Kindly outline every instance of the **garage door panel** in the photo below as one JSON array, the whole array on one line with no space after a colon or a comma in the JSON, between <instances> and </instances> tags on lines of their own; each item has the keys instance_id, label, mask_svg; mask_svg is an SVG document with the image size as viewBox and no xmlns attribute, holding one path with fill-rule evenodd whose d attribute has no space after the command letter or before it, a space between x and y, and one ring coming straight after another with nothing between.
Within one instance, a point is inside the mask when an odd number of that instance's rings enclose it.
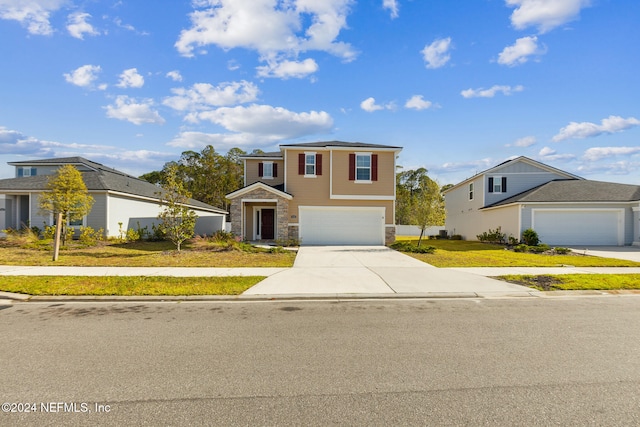
<instances>
[{"instance_id":1,"label":"garage door panel","mask_svg":"<svg viewBox=\"0 0 640 427\"><path fill-rule=\"evenodd\" d=\"M619 211L604 210L534 210L533 215L534 228L540 237L541 242L551 245L562 245L566 246L577 245L619 245L622 226Z\"/></svg>"},{"instance_id":2,"label":"garage door panel","mask_svg":"<svg viewBox=\"0 0 640 427\"><path fill-rule=\"evenodd\" d=\"M336 208L300 207L300 236L302 244L307 245L379 245L384 244L384 208L334 207Z\"/></svg>"}]
</instances>

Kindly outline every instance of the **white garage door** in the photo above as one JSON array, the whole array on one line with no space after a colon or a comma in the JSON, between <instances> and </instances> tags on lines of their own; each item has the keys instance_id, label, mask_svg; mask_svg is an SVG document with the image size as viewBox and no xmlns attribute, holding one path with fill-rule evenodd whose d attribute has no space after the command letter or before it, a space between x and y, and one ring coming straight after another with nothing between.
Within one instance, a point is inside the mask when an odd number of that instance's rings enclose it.
<instances>
[{"instance_id":1,"label":"white garage door","mask_svg":"<svg viewBox=\"0 0 640 427\"><path fill-rule=\"evenodd\" d=\"M538 234L542 243L565 246L578 245L623 245L622 212L618 210L533 210L533 227Z\"/></svg>"},{"instance_id":2,"label":"white garage door","mask_svg":"<svg viewBox=\"0 0 640 427\"><path fill-rule=\"evenodd\" d=\"M299 234L302 245L384 245L385 232L385 209L381 207L299 207Z\"/></svg>"}]
</instances>

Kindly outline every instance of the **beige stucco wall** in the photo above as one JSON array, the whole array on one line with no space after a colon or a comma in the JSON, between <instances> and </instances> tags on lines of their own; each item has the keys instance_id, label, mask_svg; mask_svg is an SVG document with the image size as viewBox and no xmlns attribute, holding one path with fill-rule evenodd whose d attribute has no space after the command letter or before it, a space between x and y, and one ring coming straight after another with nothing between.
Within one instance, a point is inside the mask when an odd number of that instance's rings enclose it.
<instances>
[{"instance_id":1,"label":"beige stucco wall","mask_svg":"<svg viewBox=\"0 0 640 427\"><path fill-rule=\"evenodd\" d=\"M340 151L318 150L314 152L323 155L322 164L322 175L307 177L298 174L298 154L313 151L307 150L287 150L286 157L286 192L294 196L289 206L290 222L297 223L299 217L298 206L380 206L385 208L385 224L394 224L394 200L362 200L357 198L370 196L375 197L382 196L393 197L395 188L394 165L394 152L372 152L378 155L378 180L370 184L356 184L348 180L348 160L350 151ZM334 199L330 197L332 184L334 189L334 194L345 196L357 196L353 199ZM331 165L332 158L334 163L332 169ZM330 179L333 172L333 180ZM337 188L340 192L336 193Z\"/></svg>"},{"instance_id":2,"label":"beige stucco wall","mask_svg":"<svg viewBox=\"0 0 640 427\"><path fill-rule=\"evenodd\" d=\"M247 159L245 165L245 175L246 179L245 186L251 185L256 182L260 181L272 186L279 185L284 183L284 160L273 160L273 163L278 165L277 168L277 177L269 179L264 177L259 177L259 163L263 163L272 160Z\"/></svg>"}]
</instances>

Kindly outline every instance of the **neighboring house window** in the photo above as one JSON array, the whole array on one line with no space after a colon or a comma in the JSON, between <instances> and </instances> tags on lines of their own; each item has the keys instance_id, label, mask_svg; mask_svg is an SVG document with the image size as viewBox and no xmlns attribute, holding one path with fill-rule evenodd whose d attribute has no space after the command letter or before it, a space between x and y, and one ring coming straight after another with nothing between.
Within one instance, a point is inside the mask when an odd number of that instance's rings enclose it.
<instances>
[{"instance_id":1,"label":"neighboring house window","mask_svg":"<svg viewBox=\"0 0 640 427\"><path fill-rule=\"evenodd\" d=\"M505 193L507 190L507 177L489 177L488 180L489 181L488 188L489 193Z\"/></svg>"},{"instance_id":2,"label":"neighboring house window","mask_svg":"<svg viewBox=\"0 0 640 427\"><path fill-rule=\"evenodd\" d=\"M18 168L18 177L36 176L37 172L36 168L28 167L20 167L22 168Z\"/></svg>"},{"instance_id":3,"label":"neighboring house window","mask_svg":"<svg viewBox=\"0 0 640 427\"><path fill-rule=\"evenodd\" d=\"M299 164L298 167L298 171L299 175L303 175L306 177L313 177L317 176L322 175L322 154L312 153L300 153L298 157Z\"/></svg>"},{"instance_id":4,"label":"neighboring house window","mask_svg":"<svg viewBox=\"0 0 640 427\"><path fill-rule=\"evenodd\" d=\"M469 185L469 199L470 201L474 199L474 185L475 184L471 183Z\"/></svg>"},{"instance_id":5,"label":"neighboring house window","mask_svg":"<svg viewBox=\"0 0 640 427\"><path fill-rule=\"evenodd\" d=\"M259 177L266 178L264 179L269 179L276 178L277 176L277 164L272 162L266 162L262 163L262 162L258 164L259 170Z\"/></svg>"},{"instance_id":6,"label":"neighboring house window","mask_svg":"<svg viewBox=\"0 0 640 427\"><path fill-rule=\"evenodd\" d=\"M349 180L359 182L369 182L378 180L378 154L362 153L353 153L349 155Z\"/></svg>"}]
</instances>

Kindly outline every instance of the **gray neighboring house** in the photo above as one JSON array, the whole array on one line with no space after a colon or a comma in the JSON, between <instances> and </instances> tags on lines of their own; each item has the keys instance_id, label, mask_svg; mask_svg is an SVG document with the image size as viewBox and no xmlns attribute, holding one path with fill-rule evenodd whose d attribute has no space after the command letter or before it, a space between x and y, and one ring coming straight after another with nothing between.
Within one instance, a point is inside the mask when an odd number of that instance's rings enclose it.
<instances>
[{"instance_id":1,"label":"gray neighboring house","mask_svg":"<svg viewBox=\"0 0 640 427\"><path fill-rule=\"evenodd\" d=\"M519 157L500 164L459 183L445 192L445 198L447 217L445 226L449 234L459 234L468 240L475 240L477 235L500 226L504 233L520 239L523 231L529 228L535 229L543 243L559 246L607 246L640 245L640 186L588 180L525 157Z\"/></svg>"},{"instance_id":2,"label":"gray neighboring house","mask_svg":"<svg viewBox=\"0 0 640 427\"><path fill-rule=\"evenodd\" d=\"M88 190L95 201L91 212L72 226L89 226L96 230L103 228L107 237L117 237L120 233L120 222L125 233L128 228L148 227L150 232L153 224L159 224L157 217L161 210L158 193L161 189L155 185L119 171L81 157L70 157L11 162L7 163L15 168L15 178L0 179L0 230L10 228L17 229L27 225L42 228L53 223L53 216L39 211L39 195L45 188L50 175L54 174L59 167L69 164L77 168L81 173ZM202 235L210 235L219 230L224 230L226 211L190 198L188 205L198 216L195 233Z\"/></svg>"}]
</instances>

